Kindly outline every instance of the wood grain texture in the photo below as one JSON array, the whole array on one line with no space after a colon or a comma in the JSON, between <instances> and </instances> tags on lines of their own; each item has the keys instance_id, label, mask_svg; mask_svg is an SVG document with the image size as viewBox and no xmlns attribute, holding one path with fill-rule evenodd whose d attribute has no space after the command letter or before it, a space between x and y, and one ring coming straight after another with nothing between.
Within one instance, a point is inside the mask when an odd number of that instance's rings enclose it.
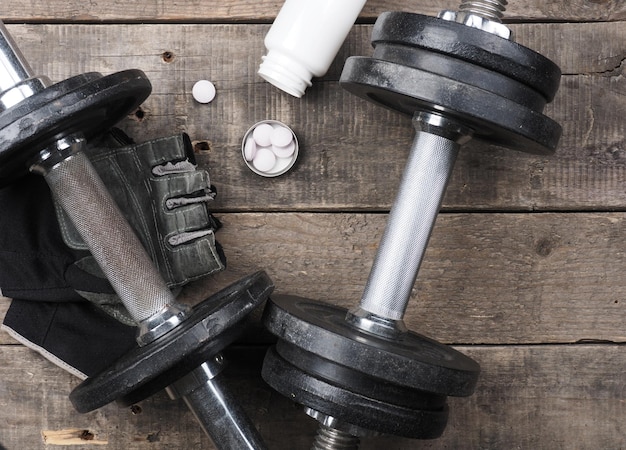
<instances>
[{"instance_id":1,"label":"wood grain texture","mask_svg":"<svg viewBox=\"0 0 626 450\"><path fill-rule=\"evenodd\" d=\"M626 4L623 0L510 1L507 17L519 42L554 60L564 71L560 91L545 113L563 125L564 134L554 157L536 157L471 143L461 152L405 318L410 328L457 347L481 363L482 373L476 393L468 399L450 399L451 418L444 437L428 443L385 437L364 441L361 449L621 449L626 447L626 333L626 307L622 292L626 262L626 120ZM371 22L384 10L404 10L433 15L441 8L455 8L459 2L370 0L327 75L316 80L303 99L294 99L270 86L255 74L264 50L263 39L283 1L216 1L158 2L6 0L0 4L0 15L35 70L57 80L88 71L107 73L134 67L145 71L153 83L153 94L142 106L141 117L132 115L121 124L138 141L185 131L196 141L199 166L209 169L220 194L213 207L225 224L218 236L229 257L229 271L187 286L183 300L200 301L224 283L265 267L280 291L351 307L359 300L413 136L410 120L345 94L337 82L347 56L370 55ZM131 450L213 448L185 407L161 393L142 403L138 415L112 405L84 416L75 413L66 396L79 381L0 331L0 450L92 449ZM270 389L258 376L267 338L256 318L243 342L257 346L230 348L231 364L225 375L272 450L309 448L317 425L296 405ZM291 173L273 180L262 179L246 169L240 157L241 138L249 126L265 118L279 119L293 127L301 141L301 158ZM211 105L197 105L190 96L192 84L202 77L214 81L219 94ZM0 320L10 302L0 297Z\"/></svg>"},{"instance_id":2,"label":"wood grain texture","mask_svg":"<svg viewBox=\"0 0 626 450\"><path fill-rule=\"evenodd\" d=\"M572 343L583 341L625 342L626 304L623 293L626 258L626 216L623 212L594 214L443 214L439 217L404 320L410 328L447 343L495 344ZM217 233L228 257L228 277L235 279L262 268L266 270L276 285L276 293L297 295L350 308L358 304L386 219L384 214L247 214L220 214L225 227ZM202 300L216 290L214 279L205 279L189 287L185 296L192 301Z\"/></svg>"},{"instance_id":3,"label":"wood grain texture","mask_svg":"<svg viewBox=\"0 0 626 450\"><path fill-rule=\"evenodd\" d=\"M571 449L622 448L626 431L623 418L626 414L626 377L622 369L626 361L626 347L615 345L556 345L552 346L464 347L458 348L481 363L482 373L476 392L470 398L450 399L450 421L443 438L433 441L417 441L388 437L363 440L361 450L392 448L400 450L461 448L466 449L486 449L534 448L538 450ZM129 410L110 405L89 414L78 415L66 397L78 381L22 346L0 346L0 396L5 400L0 412L0 442L8 450L28 450L50 449L43 442L42 431L62 433L76 439L68 430L79 430L84 437L107 442L107 446L93 445L85 438L82 446L54 445L53 449L96 448L121 450L213 448L182 403L170 401L162 392L140 404L141 413L133 415ZM231 366L224 376L271 448L305 449L310 447L317 424L305 415L301 408L271 390L259 377L260 364L264 349L242 349L230 351Z\"/></svg>"},{"instance_id":4,"label":"wood grain texture","mask_svg":"<svg viewBox=\"0 0 626 450\"><path fill-rule=\"evenodd\" d=\"M439 217L404 319L410 328L448 343L501 344L568 342L587 340L625 342L626 305L622 296L623 269L626 265L626 246L623 242L626 218L622 213L607 214L444 214ZM276 292L301 296L350 308L358 305L387 215L355 214L231 214L220 216L225 225L218 235L229 257L229 269L244 274L264 267L276 283Z\"/></svg>"},{"instance_id":5,"label":"wood grain texture","mask_svg":"<svg viewBox=\"0 0 626 450\"><path fill-rule=\"evenodd\" d=\"M132 449L152 449L213 448L209 441L182 402L171 401L165 394L161 393L142 403L140 413L134 415L128 408L120 408L113 404L89 414L82 415L75 412L68 398L69 392L78 384L78 380L22 346L0 346L0 360L3 366L0 370L0 398L4 399L0 414L0 444L10 450L51 448L43 443L43 437L55 432L73 442L77 436L68 430L84 430L81 448ZM235 389L242 404L255 423L276 447L284 439L303 449L310 438L296 427L286 428L284 424L296 409L288 400L268 389L260 379L260 364L263 353L257 353L234 368L229 368L226 372L235 374L231 377L231 388ZM78 448L74 445L61 445L57 443L53 448L61 450ZM107 442L107 446L93 445L93 440ZM5 361L12 361L8 367Z\"/></svg>"},{"instance_id":6,"label":"wood grain texture","mask_svg":"<svg viewBox=\"0 0 626 450\"><path fill-rule=\"evenodd\" d=\"M57 81L85 71L111 72L132 67L143 69L153 83L153 94L142 107L144 118L123 122L123 126L139 141L184 130L195 140L209 143L198 155L199 163L210 170L220 193L214 207L218 210L388 210L396 191L414 133L409 119L359 99L341 89L336 81L347 56L372 54L369 46L370 26L356 26L327 76L316 82L302 99L295 99L270 86L255 74L264 50L262 41L267 25L33 25L8 27L38 73L45 73ZM555 156L541 157L470 143L458 159L444 202L444 209L529 211L538 210L601 210L626 208L626 192L622 186L626 175L626 125L622 118L626 113L626 79L623 75L626 52L626 22L605 24L579 24L521 25L514 27L520 42L547 55L558 63L565 74L555 102L547 107L547 114L563 125L564 133ZM270 180L256 176L244 165L240 153L241 139L249 126L269 117L291 125L300 139L301 155L296 167L286 175ZM209 105L196 105L190 94L194 82L203 78L212 79L218 88L217 99ZM161 55L167 51L174 55L168 64Z\"/></svg>"},{"instance_id":7,"label":"wood grain texture","mask_svg":"<svg viewBox=\"0 0 626 450\"><path fill-rule=\"evenodd\" d=\"M100 1L56 0L46 2L41 0L31 1L26 5L18 0L6 0L0 7L0 17L7 21L49 22L53 21L90 22L121 22L147 21L208 22L273 21L284 1L271 0L227 2L216 0L199 0L168 2L158 1L124 2L118 1L104 2ZM626 7L622 0L591 0L557 1L528 0L508 2L506 20L591 21L620 20L626 18ZM431 15L435 15L443 9L457 9L460 1L447 1L423 0L419 2L410 2L406 0L369 0L362 12L360 20L373 21L382 12L390 10L399 10Z\"/></svg>"}]
</instances>

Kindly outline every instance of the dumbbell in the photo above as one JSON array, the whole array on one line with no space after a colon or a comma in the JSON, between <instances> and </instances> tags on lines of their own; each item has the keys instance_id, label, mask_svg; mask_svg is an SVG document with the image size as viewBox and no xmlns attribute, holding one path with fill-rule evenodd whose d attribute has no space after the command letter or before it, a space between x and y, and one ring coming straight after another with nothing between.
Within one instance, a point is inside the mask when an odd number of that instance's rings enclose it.
<instances>
[{"instance_id":1,"label":"dumbbell","mask_svg":"<svg viewBox=\"0 0 626 450\"><path fill-rule=\"evenodd\" d=\"M102 373L85 381L71 393L70 399L79 412L86 412L118 399L123 402L138 401L169 385L170 395L183 397L207 432L222 449L265 448L259 434L218 375L225 364L220 351L241 333L243 322L249 313L267 298L273 288L272 282L264 272L255 273L219 292L192 308L177 302L138 239L122 215L83 151L89 138L105 131L143 102L151 92L151 85L144 73L138 70L128 70L104 76L98 73L85 73L53 85L47 77L35 75L0 21L0 188L31 172L43 175L55 197L66 211L123 303L138 325L137 347Z\"/></svg>"},{"instance_id":2,"label":"dumbbell","mask_svg":"<svg viewBox=\"0 0 626 450\"><path fill-rule=\"evenodd\" d=\"M560 69L545 57L512 41L510 31L500 20L506 0L483 0L463 3L457 12L444 11L436 18L401 12L385 12L377 20L372 31L373 57L348 57L340 78L341 87L369 101L411 116L416 132L402 180L359 304L350 310L299 297L274 296L265 307L263 322L279 341L265 356L262 374L265 381L282 394L305 406L305 412L321 422L313 449L357 449L361 437L386 434L418 439L438 438L446 428L448 413L447 396L471 396L481 370L477 362L453 349L406 328L403 317L460 147L473 137L492 144L535 154L552 154L561 135L561 127L543 114L543 107L554 98L560 79Z\"/></svg>"}]
</instances>

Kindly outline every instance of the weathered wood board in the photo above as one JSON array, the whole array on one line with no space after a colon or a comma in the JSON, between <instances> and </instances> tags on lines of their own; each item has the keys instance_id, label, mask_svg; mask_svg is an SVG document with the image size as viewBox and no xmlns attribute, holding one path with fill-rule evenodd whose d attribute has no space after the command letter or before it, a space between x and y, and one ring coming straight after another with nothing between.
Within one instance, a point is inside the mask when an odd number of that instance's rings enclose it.
<instances>
[{"instance_id":1,"label":"weathered wood board","mask_svg":"<svg viewBox=\"0 0 626 450\"><path fill-rule=\"evenodd\" d=\"M493 214L443 214L439 217L405 317L407 326L447 343L460 344L515 344L574 343L582 341L605 341L626 343L626 310L623 289L626 284L623 273L626 266L626 215L622 213L567 214ZM265 269L276 284L276 293L297 295L340 305L347 308L358 305L386 219L386 214L255 213L219 215L225 227L216 234L228 255L228 278L242 277L259 269ZM192 301L199 301L216 290L214 278L200 281L189 287L186 296Z\"/></svg>"},{"instance_id":2,"label":"weathered wood board","mask_svg":"<svg viewBox=\"0 0 626 450\"><path fill-rule=\"evenodd\" d=\"M450 421L443 438L433 441L418 441L387 437L363 440L361 448L365 450L392 448L400 450L427 449L494 449L517 448L550 449L618 449L624 446L626 405L625 401L626 377L622 370L626 360L626 347L617 345L553 345L549 346L479 346L458 348L481 362L482 378L475 394L469 398L450 399ZM3 406L0 410L0 441L8 450L39 449L72 450L76 448L122 450L213 448L182 403L171 401L163 392L140 404L140 415L111 405L89 414L79 415L73 409L66 396L79 381L22 346L0 346L0 361L11 361L10 366L3 368L0 390ZM271 449L303 449L311 446L317 423L306 416L301 408L271 390L259 377L262 349L240 348L230 353L232 366L225 374L245 409L257 426Z\"/></svg>"},{"instance_id":3,"label":"weathered wood board","mask_svg":"<svg viewBox=\"0 0 626 450\"><path fill-rule=\"evenodd\" d=\"M621 0L511 1L506 16L519 42L553 59L563 70L561 89L546 113L564 126L557 154L542 158L471 143L461 152L405 318L408 326L458 348L480 362L483 372L475 395L467 399L451 399L451 421L443 438L426 443L386 437L363 441L362 449L626 449L626 303L623 292L626 257L626 78L626 3ZM108 73L128 68L144 69L153 84L153 93L140 110L121 124L137 141L184 131L199 143L197 155L201 167L209 169L219 192L214 208L225 227L217 234L229 257L229 271L189 286L182 295L188 301L199 301L227 281L264 267L275 281L278 292L305 296L350 307L358 302L404 166L413 133L410 119L361 101L342 90L338 81L346 57L370 54L371 23L384 10L403 10L432 15L441 9L458 7L458 2L370 0L327 75L317 80L302 99L290 98L255 75L264 51L263 38L283 2L194 0L189 2L5 1L0 4L0 15L35 71L57 80L88 71ZM185 407L162 393L142 403L139 415L112 405L86 415L76 414L66 396L79 381L0 331L0 450L101 448L121 450L213 448ZM259 379L260 363L268 338L258 324L230 353L233 362L227 374L242 403L273 450L309 448L317 423ZM259 178L244 167L239 149L246 128L266 117L286 122L298 133L302 155L291 173L273 180ZM214 81L219 95L211 105L197 105L190 96L193 83L202 77ZM10 302L0 297L0 319Z\"/></svg>"},{"instance_id":4,"label":"weathered wood board","mask_svg":"<svg viewBox=\"0 0 626 450\"><path fill-rule=\"evenodd\" d=\"M109 21L113 22L156 21L191 22L220 21L272 21L284 2L271 0L225 2L217 0L202 0L167 2L159 1L119 2L80 1L76 0L30 1L27 6L18 0L6 0L0 7L0 17L7 21L28 21L32 22L51 21L93 22ZM541 0L509 1L506 13L506 20L578 21L599 21L622 20L626 17L626 7L622 0L560 0L547 2ZM382 12L392 10L408 11L422 14L435 15L443 9L457 9L461 1L445 1L425 0L418 2L409 2L405 0L368 0L359 20L372 21Z\"/></svg>"},{"instance_id":5,"label":"weathered wood board","mask_svg":"<svg viewBox=\"0 0 626 450\"><path fill-rule=\"evenodd\" d=\"M106 73L133 67L144 70L153 82L153 95L144 103L142 121L127 121L123 126L139 141L184 130L196 141L210 141L209 150L200 150L199 163L210 169L220 193L214 207L219 210L257 211L280 210L387 210L394 197L414 133L409 119L361 100L342 90L336 82L348 55L369 55L370 26L357 26L327 76L314 84L302 99L295 99L275 89L255 74L264 51L262 40L268 26L264 25L14 25L9 28L36 70L58 80L90 70ZM532 211L625 209L626 195L622 182L626 177L626 79L623 74L626 51L626 21L606 24L526 24L514 26L519 41L555 59L565 74L555 102L547 107L547 113L563 126L563 137L555 155L543 157L491 148L471 142L459 157L444 202L444 210L501 210ZM241 158L241 141L246 130L257 121L269 118L280 120L292 126L301 141L301 155L295 168L289 174L268 181L248 171ZM211 105L196 105L190 94L194 82L204 77L214 81L219 92ZM163 52L169 52L174 56L165 63Z\"/></svg>"}]
</instances>

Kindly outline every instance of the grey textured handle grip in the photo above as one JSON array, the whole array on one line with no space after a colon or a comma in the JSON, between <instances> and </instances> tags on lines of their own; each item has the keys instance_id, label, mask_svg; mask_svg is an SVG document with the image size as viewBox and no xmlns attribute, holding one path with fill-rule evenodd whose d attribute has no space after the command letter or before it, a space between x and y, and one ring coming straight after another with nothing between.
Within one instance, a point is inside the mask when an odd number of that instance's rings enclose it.
<instances>
[{"instance_id":1,"label":"grey textured handle grip","mask_svg":"<svg viewBox=\"0 0 626 450\"><path fill-rule=\"evenodd\" d=\"M440 136L422 131L418 131L413 143L398 193L390 213L360 304L360 308L382 317L394 320L401 320L405 312L416 277L420 266L460 147L458 143Z\"/></svg>"},{"instance_id":2,"label":"grey textured handle grip","mask_svg":"<svg viewBox=\"0 0 626 450\"><path fill-rule=\"evenodd\" d=\"M125 219L90 162L84 153L80 152L55 165L45 176L48 185L74 224L116 292L135 321L140 322L158 312L166 306L174 303L173 296L132 229Z\"/></svg>"}]
</instances>

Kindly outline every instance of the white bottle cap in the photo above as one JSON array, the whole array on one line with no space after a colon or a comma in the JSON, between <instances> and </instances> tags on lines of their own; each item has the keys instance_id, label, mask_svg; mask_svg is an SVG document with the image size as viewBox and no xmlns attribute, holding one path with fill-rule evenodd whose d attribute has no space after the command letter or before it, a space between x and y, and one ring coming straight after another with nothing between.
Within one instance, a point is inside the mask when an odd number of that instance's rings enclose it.
<instances>
[{"instance_id":1,"label":"white bottle cap","mask_svg":"<svg viewBox=\"0 0 626 450\"><path fill-rule=\"evenodd\" d=\"M367 0L286 0L263 41L268 52L263 58L258 72L260 76L280 89L298 98L303 96L307 88L311 86L313 77L322 77L328 70L334 60L366 1Z\"/></svg>"},{"instance_id":2,"label":"white bottle cap","mask_svg":"<svg viewBox=\"0 0 626 450\"><path fill-rule=\"evenodd\" d=\"M300 98L304 95L306 89L312 85L313 74L309 71L297 61L275 50L270 50L267 55L262 57L262 62L258 71L259 75L264 79L275 86L293 96Z\"/></svg>"}]
</instances>

